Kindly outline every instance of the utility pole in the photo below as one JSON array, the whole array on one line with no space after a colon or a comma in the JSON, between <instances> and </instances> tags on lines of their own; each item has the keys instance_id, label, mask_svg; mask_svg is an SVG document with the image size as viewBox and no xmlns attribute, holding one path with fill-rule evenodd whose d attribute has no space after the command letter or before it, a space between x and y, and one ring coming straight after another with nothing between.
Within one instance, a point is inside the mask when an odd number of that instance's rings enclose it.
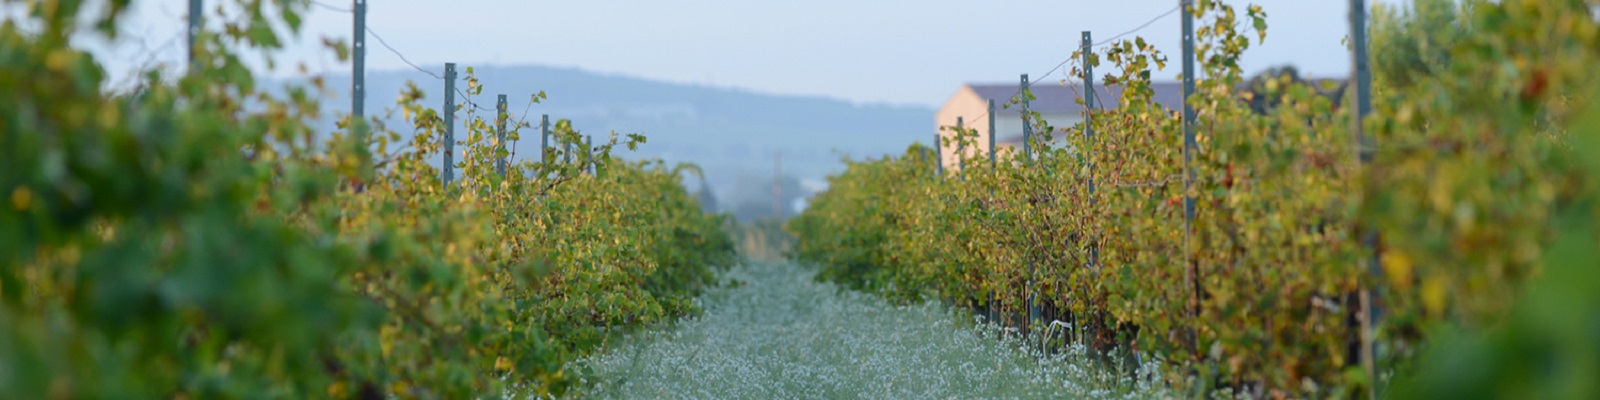
<instances>
[{"instance_id":1,"label":"utility pole","mask_svg":"<svg viewBox=\"0 0 1600 400\"><path fill-rule=\"evenodd\" d=\"M782 198L782 188L781 183L782 179L781 166L781 150L775 150L773 154L774 156L774 169L773 196L774 218L781 221L783 217Z\"/></svg>"}]
</instances>

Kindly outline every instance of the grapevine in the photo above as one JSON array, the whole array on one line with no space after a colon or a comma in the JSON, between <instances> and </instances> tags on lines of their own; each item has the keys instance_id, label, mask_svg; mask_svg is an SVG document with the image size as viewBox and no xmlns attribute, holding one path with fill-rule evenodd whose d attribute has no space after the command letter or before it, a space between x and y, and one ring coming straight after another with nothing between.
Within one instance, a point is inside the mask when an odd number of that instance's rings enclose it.
<instances>
[{"instance_id":1,"label":"grapevine","mask_svg":"<svg viewBox=\"0 0 1600 400\"><path fill-rule=\"evenodd\" d=\"M460 180L446 184L434 164L446 140L440 111L421 106L425 94L412 85L391 111L402 114L407 126L383 126L378 119L345 122L330 136L316 134L321 86L291 86L272 97L239 59L249 52L271 53L295 28L310 4L300 1L242 1L231 11L219 11L226 29L200 34L197 63L173 81L152 72L129 94L105 90L105 74L93 55L71 45L73 34L113 35L126 3L29 2L31 31L8 19L0 31L0 191L6 198L0 217L0 398L247 397L440 398L563 393L575 378L565 363L632 329L697 311L691 298L712 282L713 269L734 262L723 217L704 213L681 186L681 169L611 157L615 145L637 146L645 138L632 135L589 146L567 120L556 123L554 156L517 160L503 177L494 171L494 160L507 157L492 126L497 116L468 115ZM575 150L572 164L558 161L566 143ZM369 135L350 134L355 125L369 126ZM518 122L508 140L528 125ZM469 77L474 95L483 88Z\"/></svg>"},{"instance_id":2,"label":"grapevine","mask_svg":"<svg viewBox=\"0 0 1600 400\"><path fill-rule=\"evenodd\" d=\"M993 314L1004 324L1029 327L1031 308L1055 310L1078 326L1073 336L1099 350L1157 355L1173 363L1175 385L1264 396L1313 397L1354 396L1386 383L1368 381L1362 370L1356 292L1371 290L1380 311L1375 336L1380 377L1405 370L1436 327L1489 328L1503 321L1525 283L1536 277L1560 216L1594 193L1594 176L1575 166L1570 135L1596 84L1584 68L1600 58L1595 23L1583 2L1470 2L1463 6L1431 4L1461 16L1427 51L1411 52L1437 22L1379 7L1374 43L1378 77L1377 112L1362 122L1378 147L1362 149L1353 138L1348 98L1328 97L1329 88L1276 75L1247 86L1239 63L1247 49L1266 40L1266 11L1258 6L1237 9L1221 1L1198 1L1189 11L1205 24L1197 29L1198 92L1187 101L1196 108L1199 152L1193 161L1194 187L1185 193L1181 116L1151 101L1150 76L1168 60L1141 38L1121 40L1091 53L1090 64L1110 63L1114 72L1096 80L1126 89L1109 109L1095 109L1090 121L1095 137L1087 138L1083 124L1065 128L1066 143L1049 143L1051 135L1036 135L1032 160L1013 153L991 166L986 155L968 154L962 170L936 177L922 147L900 156L851 162L787 229L799 238L794 257L823 266L823 277L904 299L938 298ZM1368 266L1360 232L1378 231L1381 266ZM939 144L949 150L978 138L969 128ZM1199 203L1192 230L1185 231L1183 197ZM1363 149L1376 154L1368 165L1358 158Z\"/></svg>"}]
</instances>

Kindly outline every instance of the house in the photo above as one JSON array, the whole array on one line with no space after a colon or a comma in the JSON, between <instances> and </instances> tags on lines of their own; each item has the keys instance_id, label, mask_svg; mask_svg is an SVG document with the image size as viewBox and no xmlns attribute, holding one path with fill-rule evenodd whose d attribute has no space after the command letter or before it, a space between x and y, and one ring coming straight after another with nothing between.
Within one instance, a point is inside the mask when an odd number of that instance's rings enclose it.
<instances>
[{"instance_id":1,"label":"house","mask_svg":"<svg viewBox=\"0 0 1600 400\"><path fill-rule=\"evenodd\" d=\"M963 151L971 155L987 154L989 150L989 130L990 118L994 118L995 141L1001 152L999 156L1004 157L1021 146L1023 138L1023 122L1020 104L1010 104L1018 91L1019 84L970 84L963 84L935 114L935 127L939 137L947 141L955 134L952 130L938 128L957 126L959 116L963 126L978 131L977 144L968 148L941 148L942 161L947 170L958 170L956 152ZM1078 84L1065 85L1054 82L1038 82L1029 87L1035 98L1028 105L1030 110L1040 113L1041 118L1057 130L1051 134L1060 139L1067 129L1083 121L1084 110L1080 102L1082 86ZM1181 82L1152 82L1153 101L1174 110L1181 109L1183 96ZM1097 105L1116 105L1122 91L1120 87L1096 86ZM990 99L995 103L994 115L987 114Z\"/></svg>"}]
</instances>

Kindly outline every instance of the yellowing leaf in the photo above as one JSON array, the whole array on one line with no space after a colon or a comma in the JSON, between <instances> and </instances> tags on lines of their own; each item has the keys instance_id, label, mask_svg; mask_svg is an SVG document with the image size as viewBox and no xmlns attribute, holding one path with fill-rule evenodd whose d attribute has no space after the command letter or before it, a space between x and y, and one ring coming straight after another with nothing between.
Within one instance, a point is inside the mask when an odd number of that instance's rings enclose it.
<instances>
[{"instance_id":1,"label":"yellowing leaf","mask_svg":"<svg viewBox=\"0 0 1600 400\"><path fill-rule=\"evenodd\" d=\"M1409 290L1413 284L1413 263L1409 256L1400 251L1390 251L1384 253L1380 259L1384 272L1388 277L1390 282L1403 290Z\"/></svg>"},{"instance_id":2,"label":"yellowing leaf","mask_svg":"<svg viewBox=\"0 0 1600 400\"><path fill-rule=\"evenodd\" d=\"M342 381L338 381L329 385L326 390L327 395L331 398L347 398L347 384Z\"/></svg>"},{"instance_id":3,"label":"yellowing leaf","mask_svg":"<svg viewBox=\"0 0 1600 400\"><path fill-rule=\"evenodd\" d=\"M32 197L31 191L28 187L23 186L15 188L11 195L11 202L14 209L18 211L27 211L31 205Z\"/></svg>"},{"instance_id":4,"label":"yellowing leaf","mask_svg":"<svg viewBox=\"0 0 1600 400\"><path fill-rule=\"evenodd\" d=\"M1429 316L1441 316L1446 307L1448 284L1444 276L1435 275L1427 278L1422 282L1421 293L1424 306Z\"/></svg>"}]
</instances>

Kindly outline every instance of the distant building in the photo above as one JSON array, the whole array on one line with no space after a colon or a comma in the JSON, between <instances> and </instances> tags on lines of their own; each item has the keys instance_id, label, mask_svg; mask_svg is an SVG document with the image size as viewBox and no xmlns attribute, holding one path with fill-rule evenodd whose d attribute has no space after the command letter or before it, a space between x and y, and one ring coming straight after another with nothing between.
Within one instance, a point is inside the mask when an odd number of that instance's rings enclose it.
<instances>
[{"instance_id":1,"label":"distant building","mask_svg":"<svg viewBox=\"0 0 1600 400\"><path fill-rule=\"evenodd\" d=\"M986 154L989 150L989 119L995 117L996 144L1003 157L1011 151L1020 151L1023 133L1023 124L1020 104L1010 104L1013 97L1018 91L1018 84L963 84L935 114L935 129L946 141L953 136L953 132L937 128L956 125L958 117L962 117L964 126L978 132L977 144L964 150L969 154ZM1030 88L1035 99L1029 102L1029 109L1040 113L1042 118L1057 130L1051 134L1060 139L1064 133L1062 129L1069 128L1083 120L1083 106L1079 104L1081 85L1069 86L1054 82L1037 82ZM1174 110L1182 107L1182 88L1180 82L1152 82L1153 101ZM1097 104L1116 105L1121 94L1121 87L1098 86L1096 94ZM955 148L947 147L941 150L943 164L950 170L958 168ZM996 108L994 116L987 115L988 100L994 100Z\"/></svg>"}]
</instances>

